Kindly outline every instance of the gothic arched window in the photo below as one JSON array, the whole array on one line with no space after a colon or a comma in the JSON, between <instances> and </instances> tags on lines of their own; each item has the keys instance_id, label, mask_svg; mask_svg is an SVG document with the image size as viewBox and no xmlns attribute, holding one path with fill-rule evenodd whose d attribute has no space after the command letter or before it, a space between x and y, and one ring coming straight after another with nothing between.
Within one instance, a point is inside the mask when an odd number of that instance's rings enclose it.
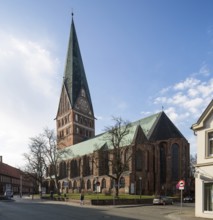
<instances>
[{"instance_id":1,"label":"gothic arched window","mask_svg":"<svg viewBox=\"0 0 213 220\"><path fill-rule=\"evenodd\" d=\"M82 178L80 185L81 183L81 189L85 189L85 183L83 179Z\"/></svg>"},{"instance_id":2,"label":"gothic arched window","mask_svg":"<svg viewBox=\"0 0 213 220\"><path fill-rule=\"evenodd\" d=\"M124 188L125 186L125 179L126 178L122 177L120 179L119 186L120 184L120 188Z\"/></svg>"},{"instance_id":3,"label":"gothic arched window","mask_svg":"<svg viewBox=\"0 0 213 220\"><path fill-rule=\"evenodd\" d=\"M166 159L167 159L166 156L166 143L161 143L160 146L160 183L163 184L166 182L166 175L167 171L166 166L167 168Z\"/></svg>"},{"instance_id":4,"label":"gothic arched window","mask_svg":"<svg viewBox=\"0 0 213 220\"><path fill-rule=\"evenodd\" d=\"M64 161L60 163L59 168L59 174L60 178L66 178L67 176L67 167L65 161Z\"/></svg>"},{"instance_id":5,"label":"gothic arched window","mask_svg":"<svg viewBox=\"0 0 213 220\"><path fill-rule=\"evenodd\" d=\"M172 179L173 181L177 181L179 176L178 173L179 175L179 145L177 144L173 144L172 147Z\"/></svg>"},{"instance_id":6,"label":"gothic arched window","mask_svg":"<svg viewBox=\"0 0 213 220\"><path fill-rule=\"evenodd\" d=\"M76 189L77 188L77 184L76 179L73 184L73 188Z\"/></svg>"},{"instance_id":7,"label":"gothic arched window","mask_svg":"<svg viewBox=\"0 0 213 220\"><path fill-rule=\"evenodd\" d=\"M102 188L106 188L106 180L104 178L102 181L101 187L102 185Z\"/></svg>"},{"instance_id":8,"label":"gothic arched window","mask_svg":"<svg viewBox=\"0 0 213 220\"><path fill-rule=\"evenodd\" d=\"M135 162L136 164L135 163L136 169L137 171L141 171L142 169L142 150L138 149L136 152L135 158Z\"/></svg>"},{"instance_id":9,"label":"gothic arched window","mask_svg":"<svg viewBox=\"0 0 213 220\"><path fill-rule=\"evenodd\" d=\"M89 156L84 156L83 159L83 176L87 176L91 175L91 171L90 160Z\"/></svg>"},{"instance_id":10,"label":"gothic arched window","mask_svg":"<svg viewBox=\"0 0 213 220\"><path fill-rule=\"evenodd\" d=\"M91 181L89 180L87 180L87 189L91 189Z\"/></svg>"},{"instance_id":11,"label":"gothic arched window","mask_svg":"<svg viewBox=\"0 0 213 220\"><path fill-rule=\"evenodd\" d=\"M75 159L71 161L71 166L70 164L71 168L70 174L71 178L79 176L78 175L78 171L77 167L78 169L77 162Z\"/></svg>"},{"instance_id":12,"label":"gothic arched window","mask_svg":"<svg viewBox=\"0 0 213 220\"><path fill-rule=\"evenodd\" d=\"M69 189L73 188L72 187L72 183L73 182L69 181Z\"/></svg>"},{"instance_id":13,"label":"gothic arched window","mask_svg":"<svg viewBox=\"0 0 213 220\"><path fill-rule=\"evenodd\" d=\"M115 180L113 179L111 179L110 182L110 188L113 188L114 186L114 184Z\"/></svg>"},{"instance_id":14,"label":"gothic arched window","mask_svg":"<svg viewBox=\"0 0 213 220\"><path fill-rule=\"evenodd\" d=\"M127 148L124 153L124 163L126 167L126 170L129 170L129 163L131 156L131 150L128 148Z\"/></svg>"}]
</instances>

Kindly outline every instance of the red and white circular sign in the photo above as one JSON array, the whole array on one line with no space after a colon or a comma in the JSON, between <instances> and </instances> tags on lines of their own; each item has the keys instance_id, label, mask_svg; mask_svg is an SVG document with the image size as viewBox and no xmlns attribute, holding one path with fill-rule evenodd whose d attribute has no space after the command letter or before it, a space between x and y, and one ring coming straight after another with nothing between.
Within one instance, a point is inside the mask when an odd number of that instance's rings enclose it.
<instances>
[{"instance_id":1,"label":"red and white circular sign","mask_svg":"<svg viewBox=\"0 0 213 220\"><path fill-rule=\"evenodd\" d=\"M184 180L180 180L178 183L179 187L184 187L185 185L185 181Z\"/></svg>"}]
</instances>

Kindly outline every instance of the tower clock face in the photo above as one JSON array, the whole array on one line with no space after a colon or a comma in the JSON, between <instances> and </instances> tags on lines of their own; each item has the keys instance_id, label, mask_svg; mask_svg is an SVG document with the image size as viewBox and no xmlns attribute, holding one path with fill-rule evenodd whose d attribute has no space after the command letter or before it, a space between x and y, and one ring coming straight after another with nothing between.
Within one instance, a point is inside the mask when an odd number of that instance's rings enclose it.
<instances>
[{"instance_id":1,"label":"tower clock face","mask_svg":"<svg viewBox=\"0 0 213 220\"><path fill-rule=\"evenodd\" d=\"M87 100L84 98L80 98L79 101L79 105L80 109L84 112L88 112L89 110L89 106Z\"/></svg>"}]
</instances>

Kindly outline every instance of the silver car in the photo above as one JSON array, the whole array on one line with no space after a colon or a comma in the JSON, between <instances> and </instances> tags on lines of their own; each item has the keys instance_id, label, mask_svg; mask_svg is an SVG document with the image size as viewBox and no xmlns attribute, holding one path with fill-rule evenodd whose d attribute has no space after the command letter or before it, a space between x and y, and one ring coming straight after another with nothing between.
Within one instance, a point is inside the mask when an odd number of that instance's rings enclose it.
<instances>
[{"instance_id":1,"label":"silver car","mask_svg":"<svg viewBox=\"0 0 213 220\"><path fill-rule=\"evenodd\" d=\"M173 204L173 200L170 198L166 196L157 196L159 197L155 197L153 200L153 205L164 205L171 204L172 205Z\"/></svg>"}]
</instances>

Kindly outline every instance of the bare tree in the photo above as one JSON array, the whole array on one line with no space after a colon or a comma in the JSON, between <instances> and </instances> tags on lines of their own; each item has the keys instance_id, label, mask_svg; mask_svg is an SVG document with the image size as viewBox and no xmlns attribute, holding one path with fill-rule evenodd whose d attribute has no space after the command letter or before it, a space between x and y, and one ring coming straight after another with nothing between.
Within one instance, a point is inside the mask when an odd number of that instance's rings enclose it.
<instances>
[{"instance_id":1,"label":"bare tree","mask_svg":"<svg viewBox=\"0 0 213 220\"><path fill-rule=\"evenodd\" d=\"M58 149L57 147L57 143L56 136L53 130L47 128L45 129L44 129L43 133L38 136L31 138L30 137L31 142L29 145L29 153L25 153L23 157L27 160L26 169L27 173L31 174L36 177L36 179L39 183L39 190L41 193L41 188L43 180L45 176L45 172L51 168L51 175L49 175L51 181L54 181L55 189L58 194L60 194L59 187L59 178L58 165L60 161L65 160L66 160L66 156L72 152L68 149Z\"/></svg>"},{"instance_id":2,"label":"bare tree","mask_svg":"<svg viewBox=\"0 0 213 220\"><path fill-rule=\"evenodd\" d=\"M72 155L72 151L71 150L66 148L62 149L58 149L57 144L57 140L54 131L47 128L47 129L44 130L43 137L45 141L45 142L43 150L45 156L45 160L46 168L51 168L51 174L53 175L49 175L49 176L52 182L53 180L55 184L55 188L58 194L60 194L59 187L59 177L58 166L60 161L66 160L66 156L71 155Z\"/></svg>"},{"instance_id":3,"label":"bare tree","mask_svg":"<svg viewBox=\"0 0 213 220\"><path fill-rule=\"evenodd\" d=\"M112 120L116 123L112 126L109 126L105 128L106 133L104 135L104 139L107 143L100 149L99 150L99 159L101 156L104 160L105 167L112 167L111 168L111 172L107 172L104 173L108 176L114 180L115 191L116 193L116 197L118 197L119 193L119 184L120 178L124 172L128 170L129 168L129 163L132 156L130 141L128 138L128 134L130 133L130 128L131 124L128 122L119 117L113 117ZM99 169L102 168L99 160Z\"/></svg>"},{"instance_id":4,"label":"bare tree","mask_svg":"<svg viewBox=\"0 0 213 220\"><path fill-rule=\"evenodd\" d=\"M27 163L25 167L25 173L32 177L31 178L35 180L34 183L37 184L38 182L39 188L38 190L41 194L41 191L42 183L46 167L45 162L43 150L44 148L44 141L42 137L41 136L37 136L33 138L30 138L29 151L29 153L26 153L23 155Z\"/></svg>"}]
</instances>

